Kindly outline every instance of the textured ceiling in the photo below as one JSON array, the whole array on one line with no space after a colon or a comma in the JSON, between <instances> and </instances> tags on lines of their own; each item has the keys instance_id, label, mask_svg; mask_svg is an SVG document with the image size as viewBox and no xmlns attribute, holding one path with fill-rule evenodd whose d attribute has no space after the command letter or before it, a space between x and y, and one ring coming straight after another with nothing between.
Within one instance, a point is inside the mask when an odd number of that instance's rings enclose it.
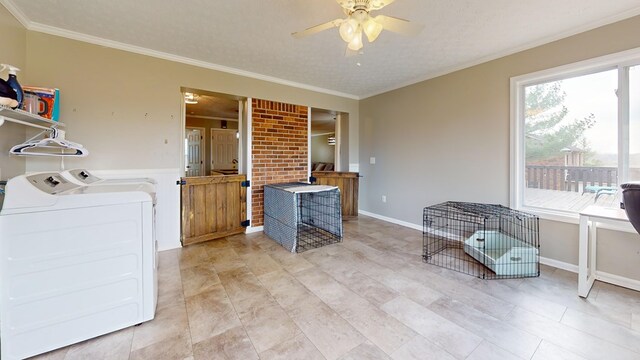
<instances>
[{"instance_id":1,"label":"textured ceiling","mask_svg":"<svg viewBox=\"0 0 640 360\"><path fill-rule=\"evenodd\" d=\"M203 117L208 118L225 119L235 121L239 120L238 119L239 104L237 100L226 99L221 97L217 97L209 95L200 94L196 94L197 104L186 104L186 112L187 116Z\"/></svg>"},{"instance_id":2,"label":"textured ceiling","mask_svg":"<svg viewBox=\"0 0 640 360\"><path fill-rule=\"evenodd\" d=\"M375 13L403 18L426 25L423 32L415 37L405 37L384 31L375 43L369 45L365 40L364 54L349 58L344 57L345 45L335 28L301 40L294 40L289 33L344 16L339 5L333 0L196 0L184 1L154 0L0 0L32 29L53 32L52 27L119 42L306 85L361 97L382 92L450 71L614 21L640 14L640 0L399 0Z\"/></svg>"},{"instance_id":3,"label":"textured ceiling","mask_svg":"<svg viewBox=\"0 0 640 360\"><path fill-rule=\"evenodd\" d=\"M333 111L312 108L311 113L311 134L315 135L331 133L335 133L335 128L337 112Z\"/></svg>"}]
</instances>

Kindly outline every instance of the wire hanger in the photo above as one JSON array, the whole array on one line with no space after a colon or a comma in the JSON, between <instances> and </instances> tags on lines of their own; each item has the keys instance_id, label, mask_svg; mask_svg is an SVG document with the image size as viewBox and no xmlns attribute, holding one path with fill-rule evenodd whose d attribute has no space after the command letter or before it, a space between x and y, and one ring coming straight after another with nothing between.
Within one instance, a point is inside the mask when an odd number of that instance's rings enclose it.
<instances>
[{"instance_id":1,"label":"wire hanger","mask_svg":"<svg viewBox=\"0 0 640 360\"><path fill-rule=\"evenodd\" d=\"M10 154L18 155L41 156L66 157L84 157L88 155L89 151L80 144L69 141L65 139L65 131L64 131L54 127L43 131L25 142L14 146L10 150ZM49 133L49 137L43 138L45 139L35 140L45 133Z\"/></svg>"}]
</instances>

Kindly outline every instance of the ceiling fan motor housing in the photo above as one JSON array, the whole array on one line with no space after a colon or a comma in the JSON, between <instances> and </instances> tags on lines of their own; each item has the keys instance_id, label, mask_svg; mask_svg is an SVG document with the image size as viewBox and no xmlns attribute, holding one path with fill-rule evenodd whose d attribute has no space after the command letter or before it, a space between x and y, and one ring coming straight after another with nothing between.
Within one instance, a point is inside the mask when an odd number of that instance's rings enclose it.
<instances>
[{"instance_id":1,"label":"ceiling fan motor housing","mask_svg":"<svg viewBox=\"0 0 640 360\"><path fill-rule=\"evenodd\" d=\"M337 0L341 7L343 7L348 13L350 16L350 13L360 10L363 10L368 13L370 11L374 10L378 10L382 8L387 5L387 3L392 1L384 0Z\"/></svg>"}]
</instances>

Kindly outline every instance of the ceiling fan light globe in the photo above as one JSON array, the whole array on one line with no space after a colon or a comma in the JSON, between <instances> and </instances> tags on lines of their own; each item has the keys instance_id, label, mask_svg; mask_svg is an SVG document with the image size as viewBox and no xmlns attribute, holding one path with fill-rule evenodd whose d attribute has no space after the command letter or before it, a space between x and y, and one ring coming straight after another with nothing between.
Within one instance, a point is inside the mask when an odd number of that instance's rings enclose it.
<instances>
[{"instance_id":1,"label":"ceiling fan light globe","mask_svg":"<svg viewBox=\"0 0 640 360\"><path fill-rule=\"evenodd\" d=\"M349 41L348 48L351 50L356 51L360 50L363 46L362 35L362 31L358 31L350 42Z\"/></svg>"},{"instance_id":2,"label":"ceiling fan light globe","mask_svg":"<svg viewBox=\"0 0 640 360\"><path fill-rule=\"evenodd\" d=\"M352 41L356 33L358 26L358 24L354 19L350 18L348 20L342 23L339 29L339 32L341 37L344 41L348 43Z\"/></svg>"},{"instance_id":3,"label":"ceiling fan light globe","mask_svg":"<svg viewBox=\"0 0 640 360\"><path fill-rule=\"evenodd\" d=\"M370 43L374 42L378 37L382 31L383 29L383 25L377 22L373 18L369 17L369 18L363 25L363 29Z\"/></svg>"}]
</instances>

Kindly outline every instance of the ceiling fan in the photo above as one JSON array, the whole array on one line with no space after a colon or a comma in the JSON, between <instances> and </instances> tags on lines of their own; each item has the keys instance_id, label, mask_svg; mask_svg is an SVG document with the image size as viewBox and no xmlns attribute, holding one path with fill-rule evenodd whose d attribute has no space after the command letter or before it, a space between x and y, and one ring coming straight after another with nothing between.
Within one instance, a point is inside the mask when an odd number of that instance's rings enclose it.
<instances>
[{"instance_id":1,"label":"ceiling fan","mask_svg":"<svg viewBox=\"0 0 640 360\"><path fill-rule=\"evenodd\" d=\"M334 27L339 27L339 33L343 40L348 43L347 50L347 55L357 53L363 46L363 38L362 34L364 33L370 43L374 42L379 36L383 29L393 32L405 35L417 35L422 30L423 25L417 24L413 24L406 20L390 16L380 15L374 17L370 15L370 12L379 10L395 1L396 0L336 0L338 4L342 7L347 17L346 19L336 19L320 25L314 26L299 32L292 33L293 38L300 38L315 34Z\"/></svg>"}]
</instances>

